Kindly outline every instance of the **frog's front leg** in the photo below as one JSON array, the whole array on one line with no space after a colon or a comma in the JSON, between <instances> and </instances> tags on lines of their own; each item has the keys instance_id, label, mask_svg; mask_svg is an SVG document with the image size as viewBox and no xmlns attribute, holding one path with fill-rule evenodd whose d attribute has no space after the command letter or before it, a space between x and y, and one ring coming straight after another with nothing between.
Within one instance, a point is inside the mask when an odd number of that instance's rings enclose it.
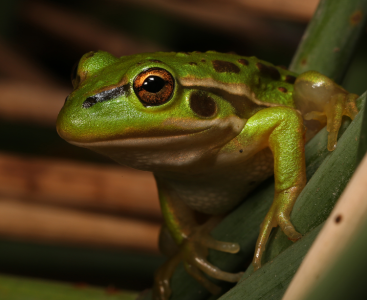
<instances>
[{"instance_id":1,"label":"frog's front leg","mask_svg":"<svg viewBox=\"0 0 367 300\"><path fill-rule=\"evenodd\" d=\"M261 267L261 259L270 233L273 227L280 226L283 232L292 240L296 240L301 238L301 234L296 231L290 220L290 214L297 197L304 187L306 183L304 148L304 127L302 117L296 110L286 107L272 107L261 110L248 120L248 121L241 136L250 144L258 143L258 148L269 147L273 153L274 159L275 193L273 203L260 227L260 233L257 241L253 263L255 270Z\"/></svg>"},{"instance_id":2,"label":"frog's front leg","mask_svg":"<svg viewBox=\"0 0 367 300\"><path fill-rule=\"evenodd\" d=\"M187 272L193 277L209 291L213 294L219 294L220 288L214 284L204 276L203 272L212 277L221 280L232 282L237 282L243 273L229 273L221 270L207 261L208 248L230 253L237 253L240 246L236 243L224 242L218 241L211 237L209 233L212 228L220 221L221 217L213 217L203 225L199 225L196 221L192 210L183 203L169 186L170 185L157 178L157 181L162 211L165 223L165 227L169 233L170 237L178 247L172 247L164 252L171 252L171 256L169 260L159 268L155 275L153 291L153 299L158 300L166 300L170 297L171 291L169 282L175 268L182 261ZM160 245L161 250L163 245Z\"/></svg>"},{"instance_id":3,"label":"frog's front leg","mask_svg":"<svg viewBox=\"0 0 367 300\"><path fill-rule=\"evenodd\" d=\"M322 124L322 128L325 124L327 125L328 137L328 150L331 151L335 149L337 142L337 136L344 115L349 116L352 120L357 115L358 111L356 104L356 100L359 95L349 93L340 86L335 83L329 78L316 71L308 71L298 76L294 86L294 92L293 96L296 106L302 113L306 120L316 119Z\"/></svg>"}]
</instances>

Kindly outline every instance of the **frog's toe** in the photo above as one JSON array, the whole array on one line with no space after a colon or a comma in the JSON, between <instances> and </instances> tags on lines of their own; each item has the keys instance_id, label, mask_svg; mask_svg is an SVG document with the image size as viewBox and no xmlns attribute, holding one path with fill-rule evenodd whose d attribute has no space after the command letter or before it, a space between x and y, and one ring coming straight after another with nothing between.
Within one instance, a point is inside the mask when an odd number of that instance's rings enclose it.
<instances>
[{"instance_id":1,"label":"frog's toe","mask_svg":"<svg viewBox=\"0 0 367 300\"><path fill-rule=\"evenodd\" d=\"M265 250L265 247L271 231L273 227L277 226L276 225L274 221L275 219L272 210L270 210L267 214L260 226L260 231L256 244L254 257L252 263L255 271L259 269L261 266L261 262L262 256Z\"/></svg>"},{"instance_id":2,"label":"frog's toe","mask_svg":"<svg viewBox=\"0 0 367 300\"><path fill-rule=\"evenodd\" d=\"M156 272L154 277L153 296L152 295L153 300L168 300L171 294L171 290L169 282L175 269L181 260L180 254L176 254L164 263Z\"/></svg>"},{"instance_id":3,"label":"frog's toe","mask_svg":"<svg viewBox=\"0 0 367 300\"><path fill-rule=\"evenodd\" d=\"M197 267L191 264L186 262L184 265L185 268L188 273L194 278L203 286L213 295L217 295L220 294L221 290L222 289L213 283L207 278L204 275Z\"/></svg>"},{"instance_id":4,"label":"frog's toe","mask_svg":"<svg viewBox=\"0 0 367 300\"><path fill-rule=\"evenodd\" d=\"M235 253L239 252L240 248L239 244L238 243L226 242L216 240L209 235L203 233L200 237L196 237L200 239L200 244L207 247L215 250L234 254Z\"/></svg>"},{"instance_id":5,"label":"frog's toe","mask_svg":"<svg viewBox=\"0 0 367 300\"><path fill-rule=\"evenodd\" d=\"M152 295L153 300L168 300L171 294L171 289L169 283L169 278L165 276L163 275L165 274L160 274L158 275L156 274L154 282L153 291L153 297Z\"/></svg>"},{"instance_id":6,"label":"frog's toe","mask_svg":"<svg viewBox=\"0 0 367 300\"><path fill-rule=\"evenodd\" d=\"M326 114L324 112L312 111L310 112L305 114L304 117L305 120L316 120L323 124L326 124L327 118L326 119Z\"/></svg>"},{"instance_id":7,"label":"frog's toe","mask_svg":"<svg viewBox=\"0 0 367 300\"><path fill-rule=\"evenodd\" d=\"M349 116L352 119L354 119L358 113L358 109L356 103L356 101L359 96L355 94L351 94L351 93L347 95L345 103L344 114L345 115Z\"/></svg>"},{"instance_id":8,"label":"frog's toe","mask_svg":"<svg viewBox=\"0 0 367 300\"><path fill-rule=\"evenodd\" d=\"M296 241L302 238L302 234L301 234L295 230L295 229L292 224L291 226L287 226L283 228L282 229L282 230L287 236L290 240L295 241Z\"/></svg>"},{"instance_id":9,"label":"frog's toe","mask_svg":"<svg viewBox=\"0 0 367 300\"><path fill-rule=\"evenodd\" d=\"M196 229L190 237L190 239L195 241L201 245L206 247L212 249L223 252L232 253L232 254L236 253L240 251L240 247L238 243L219 241L215 239L211 236L209 232L214 228L217 223L223 219L223 216L212 216L207 222Z\"/></svg>"},{"instance_id":10,"label":"frog's toe","mask_svg":"<svg viewBox=\"0 0 367 300\"><path fill-rule=\"evenodd\" d=\"M337 143L338 132L334 131L333 132L329 132L328 137L328 141L327 148L330 152L331 151L335 150Z\"/></svg>"},{"instance_id":11,"label":"frog's toe","mask_svg":"<svg viewBox=\"0 0 367 300\"><path fill-rule=\"evenodd\" d=\"M225 281L230 282L238 282L243 274L243 272L233 273L231 273L223 271L217 267L208 262L204 257L196 256L194 262L195 266L202 271L211 277L215 278L216 279Z\"/></svg>"},{"instance_id":12,"label":"frog's toe","mask_svg":"<svg viewBox=\"0 0 367 300\"><path fill-rule=\"evenodd\" d=\"M282 213L280 213L278 217L278 224L282 230L287 236L290 240L295 241L300 240L298 239L302 238L302 234L296 231L293 225L290 220L290 218L289 216Z\"/></svg>"}]
</instances>

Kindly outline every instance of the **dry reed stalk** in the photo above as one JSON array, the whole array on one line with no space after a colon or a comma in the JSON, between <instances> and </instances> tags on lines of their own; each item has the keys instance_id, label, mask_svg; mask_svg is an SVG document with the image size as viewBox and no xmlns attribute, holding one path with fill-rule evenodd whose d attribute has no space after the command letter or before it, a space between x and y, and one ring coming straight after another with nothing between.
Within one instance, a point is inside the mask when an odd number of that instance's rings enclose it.
<instances>
[{"instance_id":1,"label":"dry reed stalk","mask_svg":"<svg viewBox=\"0 0 367 300\"><path fill-rule=\"evenodd\" d=\"M28 203L18 202L13 199L5 198L0 198L0 235L7 238L50 243L85 246L104 247L138 251L157 254L158 250L157 243L160 225L156 223L151 223L110 216L101 214L90 213L67 209L50 207L33 203Z\"/></svg>"},{"instance_id":2,"label":"dry reed stalk","mask_svg":"<svg viewBox=\"0 0 367 300\"><path fill-rule=\"evenodd\" d=\"M0 196L21 199L26 202L39 202L79 208L110 212L130 216L159 220L161 216L156 185L151 173L124 168L117 166L110 166L49 159L45 159L23 156L19 156L0 153Z\"/></svg>"},{"instance_id":3,"label":"dry reed stalk","mask_svg":"<svg viewBox=\"0 0 367 300\"><path fill-rule=\"evenodd\" d=\"M36 84L29 82L9 80L4 80L0 82L0 118L6 120L28 122L42 125L55 126L57 117L66 97L70 92L70 90L65 88L53 86L48 86L45 84Z\"/></svg>"}]
</instances>

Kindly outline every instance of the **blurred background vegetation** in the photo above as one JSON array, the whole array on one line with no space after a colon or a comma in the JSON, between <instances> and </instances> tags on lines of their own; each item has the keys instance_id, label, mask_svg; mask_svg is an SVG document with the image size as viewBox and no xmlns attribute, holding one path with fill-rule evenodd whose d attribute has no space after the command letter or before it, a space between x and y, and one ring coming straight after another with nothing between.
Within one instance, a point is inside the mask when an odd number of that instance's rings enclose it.
<instances>
[{"instance_id":1,"label":"blurred background vegetation","mask_svg":"<svg viewBox=\"0 0 367 300\"><path fill-rule=\"evenodd\" d=\"M69 282L80 288L87 285L102 286L112 293L118 289L141 290L151 286L155 268L165 260L158 253L156 241L161 220L154 181L150 174L116 166L114 162L84 149L69 145L58 136L55 129L55 120L65 98L71 90L70 73L73 66L84 53L93 50L105 50L117 56L156 51L201 51L214 50L222 52L232 51L245 56L255 56L278 65L288 66L306 27L318 4L318 0L256 0L211 0L189 1L139 0L39 1L3 0L0 4L0 243L0 273L25 276ZM351 92L361 94L366 88L367 50L366 29L342 85Z\"/></svg>"}]
</instances>

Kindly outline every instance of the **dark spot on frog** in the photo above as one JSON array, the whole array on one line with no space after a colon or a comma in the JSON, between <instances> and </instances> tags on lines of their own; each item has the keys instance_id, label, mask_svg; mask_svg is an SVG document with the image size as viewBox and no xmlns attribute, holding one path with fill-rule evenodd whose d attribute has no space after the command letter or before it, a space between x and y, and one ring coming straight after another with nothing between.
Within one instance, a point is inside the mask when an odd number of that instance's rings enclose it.
<instances>
[{"instance_id":1,"label":"dark spot on frog","mask_svg":"<svg viewBox=\"0 0 367 300\"><path fill-rule=\"evenodd\" d=\"M217 107L215 102L214 99L207 95L206 93L202 92L193 92L190 97L190 108L198 115L202 117L209 117L213 116L216 112L217 111Z\"/></svg>"},{"instance_id":2,"label":"dark spot on frog","mask_svg":"<svg viewBox=\"0 0 367 300\"><path fill-rule=\"evenodd\" d=\"M205 63L207 61L205 59L201 59L201 62Z\"/></svg>"},{"instance_id":3,"label":"dark spot on frog","mask_svg":"<svg viewBox=\"0 0 367 300\"><path fill-rule=\"evenodd\" d=\"M248 60L244 59L238 59L238 62L243 65L246 66L250 65L249 64Z\"/></svg>"},{"instance_id":4,"label":"dark spot on frog","mask_svg":"<svg viewBox=\"0 0 367 300\"><path fill-rule=\"evenodd\" d=\"M192 66L196 66L198 64L194 62L189 62L188 64Z\"/></svg>"},{"instance_id":5,"label":"dark spot on frog","mask_svg":"<svg viewBox=\"0 0 367 300\"><path fill-rule=\"evenodd\" d=\"M143 61L139 61L141 62L136 63L136 65L140 65L143 64Z\"/></svg>"},{"instance_id":6,"label":"dark spot on frog","mask_svg":"<svg viewBox=\"0 0 367 300\"><path fill-rule=\"evenodd\" d=\"M262 75L271 77L274 80L279 80L280 78L280 74L278 70L275 67L266 65L260 62L256 63L256 66L262 74Z\"/></svg>"},{"instance_id":7,"label":"dark spot on frog","mask_svg":"<svg viewBox=\"0 0 367 300\"><path fill-rule=\"evenodd\" d=\"M337 215L335 219L335 223L340 223L342 220L342 215L338 214L340 215Z\"/></svg>"},{"instance_id":8,"label":"dark spot on frog","mask_svg":"<svg viewBox=\"0 0 367 300\"><path fill-rule=\"evenodd\" d=\"M303 65L303 66L307 64L307 59L305 58L304 57L301 61L301 65Z\"/></svg>"},{"instance_id":9,"label":"dark spot on frog","mask_svg":"<svg viewBox=\"0 0 367 300\"><path fill-rule=\"evenodd\" d=\"M219 60L215 60L211 62L215 70L216 71L220 73L224 72L231 73L238 73L240 72L240 68L234 64L230 62Z\"/></svg>"},{"instance_id":10,"label":"dark spot on frog","mask_svg":"<svg viewBox=\"0 0 367 300\"><path fill-rule=\"evenodd\" d=\"M294 84L296 80L296 77L291 75L286 75L285 80L285 82L292 84Z\"/></svg>"},{"instance_id":11,"label":"dark spot on frog","mask_svg":"<svg viewBox=\"0 0 367 300\"><path fill-rule=\"evenodd\" d=\"M351 14L350 21L351 25L355 26L355 25L359 24L362 19L362 11L360 10L355 11L352 15Z\"/></svg>"},{"instance_id":12,"label":"dark spot on frog","mask_svg":"<svg viewBox=\"0 0 367 300\"><path fill-rule=\"evenodd\" d=\"M243 153L243 149L240 149L239 152L242 153Z\"/></svg>"},{"instance_id":13,"label":"dark spot on frog","mask_svg":"<svg viewBox=\"0 0 367 300\"><path fill-rule=\"evenodd\" d=\"M287 93L287 89L284 87L278 87L278 90L284 93Z\"/></svg>"}]
</instances>

